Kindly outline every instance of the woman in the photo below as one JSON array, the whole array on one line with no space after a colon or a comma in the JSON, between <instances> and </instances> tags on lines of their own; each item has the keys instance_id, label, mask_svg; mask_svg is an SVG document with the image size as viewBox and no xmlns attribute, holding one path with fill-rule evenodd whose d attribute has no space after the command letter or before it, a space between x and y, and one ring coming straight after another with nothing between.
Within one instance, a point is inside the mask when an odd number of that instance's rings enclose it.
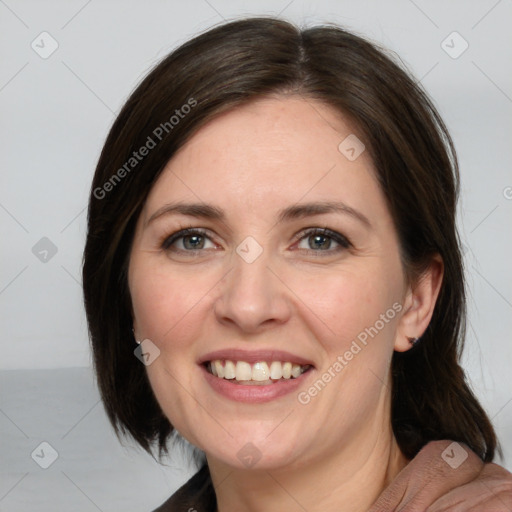
<instances>
[{"instance_id":1,"label":"woman","mask_svg":"<svg viewBox=\"0 0 512 512\"><path fill-rule=\"evenodd\" d=\"M107 412L117 433L130 433L149 453L155 441L162 456L172 435L185 437L195 448L201 471L159 510L345 510L394 510L407 503L411 510L441 510L458 502L459 510L505 510L510 496L510 474L492 463L497 443L491 423L467 384L458 360L464 336L465 309L463 272L455 221L458 175L455 153L444 124L425 94L384 52L368 42L335 26L300 30L278 19L247 19L212 29L175 50L146 77L129 99L111 129L100 158L92 186L83 273L85 303L99 385Z\"/></svg>"}]
</instances>

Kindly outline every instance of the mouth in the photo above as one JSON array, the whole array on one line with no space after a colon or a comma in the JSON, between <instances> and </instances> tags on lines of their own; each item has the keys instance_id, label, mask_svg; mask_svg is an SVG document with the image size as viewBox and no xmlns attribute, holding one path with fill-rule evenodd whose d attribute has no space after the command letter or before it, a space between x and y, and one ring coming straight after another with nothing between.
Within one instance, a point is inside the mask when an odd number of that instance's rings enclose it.
<instances>
[{"instance_id":1,"label":"mouth","mask_svg":"<svg viewBox=\"0 0 512 512\"><path fill-rule=\"evenodd\" d=\"M252 364L246 361L238 360L240 361L216 359L204 362L203 365L208 373L220 379L228 380L235 384L242 385L263 386L276 384L283 381L296 379L313 368L311 364L301 364L288 361L257 361Z\"/></svg>"},{"instance_id":2,"label":"mouth","mask_svg":"<svg viewBox=\"0 0 512 512\"><path fill-rule=\"evenodd\" d=\"M234 401L249 403L260 403L272 401L294 393L298 388L307 384L310 376L314 374L315 366L312 361L285 351L275 350L250 350L231 349L215 351L205 355L197 361L202 371L208 386L217 394Z\"/></svg>"}]
</instances>

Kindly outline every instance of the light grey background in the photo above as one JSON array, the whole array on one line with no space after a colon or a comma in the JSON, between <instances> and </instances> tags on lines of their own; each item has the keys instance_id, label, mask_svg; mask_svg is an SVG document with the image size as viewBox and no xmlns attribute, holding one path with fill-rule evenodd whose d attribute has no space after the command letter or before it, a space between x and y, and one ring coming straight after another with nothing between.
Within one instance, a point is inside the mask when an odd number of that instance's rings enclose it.
<instances>
[{"instance_id":1,"label":"light grey background","mask_svg":"<svg viewBox=\"0 0 512 512\"><path fill-rule=\"evenodd\" d=\"M192 472L178 456L165 469L134 448L121 448L107 424L90 371L91 361L81 297L80 266L85 233L87 196L93 171L107 131L124 101L146 72L173 48L203 30L224 20L251 14L273 14L306 25L335 21L395 51L433 97L452 134L460 157L462 180L459 225L464 244L469 290L469 326L464 363L476 393L491 416L503 443L506 466L512 470L512 388L510 384L512 311L511 233L512 207L512 72L511 0L410 1L303 0L261 1L207 0L171 1L48 1L0 0L0 122L1 158L0 219L3 249L0 270L0 295L2 347L0 362L1 395L0 400L1 452L0 511L51 510L148 511L163 501ZM58 452L58 457L48 469L42 469L30 455L45 440ZM58 44L57 50L45 59L40 56L51 49L51 44ZM58 250L53 254L43 236ZM50 496L54 503L44 507Z\"/></svg>"}]
</instances>

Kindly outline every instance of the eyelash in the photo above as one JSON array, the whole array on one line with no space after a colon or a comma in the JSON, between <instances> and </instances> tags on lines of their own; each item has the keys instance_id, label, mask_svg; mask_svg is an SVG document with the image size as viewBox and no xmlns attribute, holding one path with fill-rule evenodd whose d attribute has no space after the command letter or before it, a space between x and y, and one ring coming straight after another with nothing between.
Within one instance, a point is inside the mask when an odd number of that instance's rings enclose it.
<instances>
[{"instance_id":1,"label":"eyelash","mask_svg":"<svg viewBox=\"0 0 512 512\"><path fill-rule=\"evenodd\" d=\"M352 245L350 241L343 235L335 231L325 228L311 227L313 228L307 228L303 230L294 237L294 240L299 241L306 239L312 236L322 236L326 238L329 238L338 244L337 248L324 250L302 249L298 250L306 250L313 253L317 256L327 255L330 253L337 253L349 249Z\"/></svg>"},{"instance_id":2,"label":"eyelash","mask_svg":"<svg viewBox=\"0 0 512 512\"><path fill-rule=\"evenodd\" d=\"M337 253L347 249L352 246L351 242L344 236L337 232L326 228L321 228L315 227L313 228L307 228L294 236L294 241L298 242L309 237L318 235L329 238L338 244L337 248L324 250L303 249L298 250L321 254L315 254L315 256L322 256L322 253L328 254ZM187 236L201 236L207 238L212 241L205 230L198 228L186 228L178 231L164 238L160 244L162 249L167 251L171 250L172 244L179 240ZM193 250L174 249L181 253L185 252L189 254L195 254L203 249Z\"/></svg>"}]
</instances>

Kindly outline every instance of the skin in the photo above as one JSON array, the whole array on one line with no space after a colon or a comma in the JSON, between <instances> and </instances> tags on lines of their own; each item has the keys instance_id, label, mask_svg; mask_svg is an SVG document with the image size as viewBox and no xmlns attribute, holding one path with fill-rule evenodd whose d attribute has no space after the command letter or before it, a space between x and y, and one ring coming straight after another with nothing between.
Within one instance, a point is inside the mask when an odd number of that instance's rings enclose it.
<instances>
[{"instance_id":1,"label":"skin","mask_svg":"<svg viewBox=\"0 0 512 512\"><path fill-rule=\"evenodd\" d=\"M161 352L147 370L154 393L168 419L185 438L206 453L217 495L219 511L317 510L328 511L366 511L407 462L397 445L390 426L390 364L393 351L409 350L408 337L420 337L429 324L442 279L442 261L437 257L421 280L411 286L404 277L396 232L367 150L351 162L337 149L341 141L356 132L336 110L320 102L295 96L272 96L225 113L206 124L174 156L151 191L138 221L129 266L129 281L137 339L150 339ZM315 365L299 391L305 391L351 347L352 341L397 302L402 308L307 405L299 403L295 392L265 404L236 403L216 393L206 382L197 360L212 350L231 348L286 350L311 360ZM298 203L342 201L368 218L371 228L350 215L334 212L279 222L278 211ZM222 220L167 213L147 222L161 207L172 202L207 203L225 211ZM191 227L207 230L202 248L193 251L179 239L165 250L161 242L180 229ZM352 243L347 249L328 237L319 239L320 248L304 233L299 241L295 236L310 227L327 228L345 236ZM264 251L253 263L247 263L235 250L248 235L254 238ZM236 455L250 441L262 456L255 466L247 468Z\"/></svg>"}]
</instances>

